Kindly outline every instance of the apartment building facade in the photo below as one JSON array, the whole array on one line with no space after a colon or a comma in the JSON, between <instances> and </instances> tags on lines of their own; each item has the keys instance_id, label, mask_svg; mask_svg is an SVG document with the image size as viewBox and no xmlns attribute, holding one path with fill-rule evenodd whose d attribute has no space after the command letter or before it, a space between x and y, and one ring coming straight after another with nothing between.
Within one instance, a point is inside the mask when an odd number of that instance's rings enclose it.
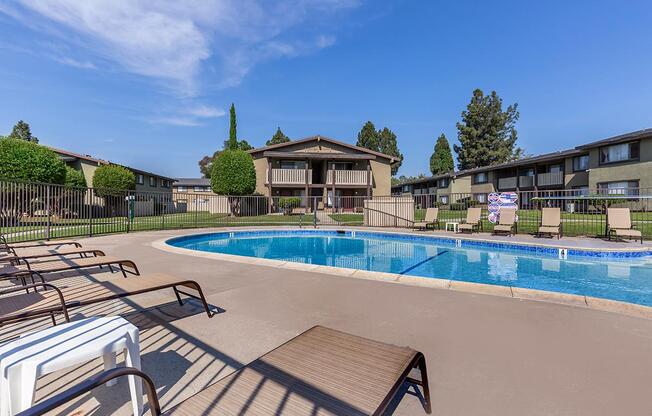
<instances>
[{"instance_id":1,"label":"apartment building facade","mask_svg":"<svg viewBox=\"0 0 652 416\"><path fill-rule=\"evenodd\" d=\"M391 165L397 161L394 157L322 136L314 136L303 139L255 149L249 151L253 158L256 170L256 193L273 197L296 196L305 201L305 197L317 198L327 207L332 206L335 199L341 200L345 197L360 197L389 196L391 189Z\"/></svg>"},{"instance_id":2,"label":"apartment building facade","mask_svg":"<svg viewBox=\"0 0 652 416\"><path fill-rule=\"evenodd\" d=\"M450 194L456 191L466 194L479 203L486 203L488 194L494 192L519 191L573 191L580 195L592 192L611 194L637 195L643 190L648 193L652 192L652 129L645 129L581 145L575 148L526 158L511 162L414 180L393 186L391 191L393 195L408 194L416 195L435 194L443 204ZM447 181L459 183L455 190L439 187ZM528 192L521 192L527 198Z\"/></svg>"}]
</instances>

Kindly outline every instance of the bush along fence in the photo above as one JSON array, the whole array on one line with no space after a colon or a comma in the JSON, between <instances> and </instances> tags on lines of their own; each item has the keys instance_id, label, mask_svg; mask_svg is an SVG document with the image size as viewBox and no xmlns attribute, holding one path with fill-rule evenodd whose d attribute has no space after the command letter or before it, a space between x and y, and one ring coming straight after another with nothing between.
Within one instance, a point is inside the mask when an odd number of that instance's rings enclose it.
<instances>
[{"instance_id":1,"label":"bush along fence","mask_svg":"<svg viewBox=\"0 0 652 416\"><path fill-rule=\"evenodd\" d=\"M467 194L424 194L411 196L383 197L334 196L330 198L290 196L270 197L257 195L241 196L222 196L206 192L190 193L118 191L68 187L61 185L0 181L0 232L11 241L22 241L150 230L268 225L312 227L329 225L342 226L411 227L415 222L424 220L426 208L438 207L441 227L447 222L463 222L469 207L482 207L483 231L492 231L493 225L488 219L489 207L487 195ZM605 236L606 231L606 208L610 206L630 207L633 224L647 238L652 238L652 193L639 189L605 193L587 191L523 191L515 193L518 214L517 233L534 233L541 222L541 207L560 207L562 211L563 235Z\"/></svg>"}]
</instances>

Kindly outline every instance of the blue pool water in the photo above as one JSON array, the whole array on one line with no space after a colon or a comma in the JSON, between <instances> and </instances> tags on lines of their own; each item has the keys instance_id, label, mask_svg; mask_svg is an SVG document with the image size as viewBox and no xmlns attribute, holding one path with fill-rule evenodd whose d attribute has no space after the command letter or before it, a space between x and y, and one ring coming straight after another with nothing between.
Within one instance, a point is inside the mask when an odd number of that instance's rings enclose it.
<instances>
[{"instance_id":1,"label":"blue pool water","mask_svg":"<svg viewBox=\"0 0 652 416\"><path fill-rule=\"evenodd\" d=\"M593 257L581 252L570 253L567 259L561 260L557 249L540 249L439 238L382 233L362 232L340 234L334 231L243 231L231 233L227 232L179 237L168 240L168 244L186 249L297 262L304 263L402 274L535 289L597 297L652 306L652 256L637 253L627 258Z\"/></svg>"}]
</instances>

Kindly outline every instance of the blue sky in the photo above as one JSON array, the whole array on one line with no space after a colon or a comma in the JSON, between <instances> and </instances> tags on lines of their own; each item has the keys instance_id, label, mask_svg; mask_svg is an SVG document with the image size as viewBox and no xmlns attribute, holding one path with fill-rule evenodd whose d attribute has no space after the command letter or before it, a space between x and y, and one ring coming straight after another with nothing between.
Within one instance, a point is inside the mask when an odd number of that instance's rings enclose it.
<instances>
[{"instance_id":1,"label":"blue sky","mask_svg":"<svg viewBox=\"0 0 652 416\"><path fill-rule=\"evenodd\" d=\"M199 176L197 160L221 147L228 133L228 105L236 103L239 136L260 147L280 126L291 139L320 134L353 143L360 128L369 119L396 132L405 160L399 174L412 175L428 172L428 162L436 137L443 131L452 142L456 137L456 124L474 89L496 90L506 103L520 104L519 143L529 154L553 151L629 131L652 127L652 5L645 1L506 1L254 0L115 0L111 1L45 0L0 1L0 134L7 134L18 119L27 120L42 143L172 176Z\"/></svg>"}]
</instances>

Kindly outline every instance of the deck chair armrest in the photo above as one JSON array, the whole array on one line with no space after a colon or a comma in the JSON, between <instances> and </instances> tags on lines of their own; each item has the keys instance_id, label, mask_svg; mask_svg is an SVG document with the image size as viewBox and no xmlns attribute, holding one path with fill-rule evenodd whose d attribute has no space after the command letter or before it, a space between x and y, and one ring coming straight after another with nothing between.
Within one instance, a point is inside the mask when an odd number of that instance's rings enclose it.
<instances>
[{"instance_id":1,"label":"deck chair armrest","mask_svg":"<svg viewBox=\"0 0 652 416\"><path fill-rule=\"evenodd\" d=\"M58 394L40 402L28 409L17 414L17 416L37 416L44 415L84 394L85 394L115 378L131 375L139 377L144 381L144 385L147 396L151 414L157 416L161 414L161 411L154 383L150 377L141 371L131 367L121 367L105 371L78 384Z\"/></svg>"},{"instance_id":2,"label":"deck chair armrest","mask_svg":"<svg viewBox=\"0 0 652 416\"><path fill-rule=\"evenodd\" d=\"M60 289L55 286L55 285L47 283L36 283L34 284L24 285L13 287L6 289L0 290L0 295L3 295L21 291L28 289L41 287L45 289L45 288L49 288L55 290L58 294L62 302L64 298Z\"/></svg>"}]
</instances>

